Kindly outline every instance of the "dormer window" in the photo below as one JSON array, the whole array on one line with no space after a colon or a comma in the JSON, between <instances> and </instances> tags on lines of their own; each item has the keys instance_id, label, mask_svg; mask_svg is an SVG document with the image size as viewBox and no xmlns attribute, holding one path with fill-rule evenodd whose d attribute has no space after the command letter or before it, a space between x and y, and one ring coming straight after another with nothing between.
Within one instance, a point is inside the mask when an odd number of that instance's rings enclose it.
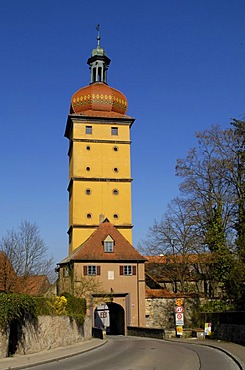
<instances>
[{"instance_id":1,"label":"dormer window","mask_svg":"<svg viewBox=\"0 0 245 370\"><path fill-rule=\"evenodd\" d=\"M109 234L104 241L103 243L104 247L104 252L107 253L112 253L114 250L114 241Z\"/></svg>"},{"instance_id":2,"label":"dormer window","mask_svg":"<svg viewBox=\"0 0 245 370\"><path fill-rule=\"evenodd\" d=\"M106 241L108 242L104 242L104 251L107 252L113 252L114 243L110 241Z\"/></svg>"}]
</instances>

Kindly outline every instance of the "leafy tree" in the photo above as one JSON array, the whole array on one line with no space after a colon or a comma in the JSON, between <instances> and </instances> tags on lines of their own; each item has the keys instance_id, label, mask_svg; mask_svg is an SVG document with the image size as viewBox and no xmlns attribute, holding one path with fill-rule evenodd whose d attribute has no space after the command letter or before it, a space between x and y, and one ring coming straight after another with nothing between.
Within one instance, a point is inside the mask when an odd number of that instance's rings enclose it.
<instances>
[{"instance_id":1,"label":"leafy tree","mask_svg":"<svg viewBox=\"0 0 245 370\"><path fill-rule=\"evenodd\" d=\"M233 119L232 124L234 128L235 142L235 152L236 160L234 165L236 178L235 186L237 198L237 215L235 224L235 228L237 232L236 244L238 248L239 254L243 261L245 262L245 121Z\"/></svg>"},{"instance_id":2,"label":"leafy tree","mask_svg":"<svg viewBox=\"0 0 245 370\"><path fill-rule=\"evenodd\" d=\"M6 233L2 238L0 242L0 250L4 252L13 268L17 276L25 277L21 280L24 288L25 280L24 278L33 275L47 275L52 281L54 277L54 266L53 259L48 257L48 250L42 238L41 238L38 226L27 221L22 221L19 227L6 232Z\"/></svg>"},{"instance_id":3,"label":"leafy tree","mask_svg":"<svg viewBox=\"0 0 245 370\"><path fill-rule=\"evenodd\" d=\"M178 198L178 208L176 201L174 207L169 207L161 222L156 222L150 229L150 238L147 242L157 255L161 251L165 255L170 253L172 247L172 255L182 255L182 262L186 259L184 255L190 253L198 254L200 258L193 265L197 273L202 276L204 281L209 281L211 288L209 293L213 294L218 285L223 289L223 298L244 300L244 285L245 277L244 273L245 253L245 121L232 120L232 128L222 130L217 124L209 130L196 133L197 146L189 151L185 159L177 159L176 174L182 179L180 184L181 198ZM184 287L183 278L181 283Z\"/></svg>"}]
</instances>

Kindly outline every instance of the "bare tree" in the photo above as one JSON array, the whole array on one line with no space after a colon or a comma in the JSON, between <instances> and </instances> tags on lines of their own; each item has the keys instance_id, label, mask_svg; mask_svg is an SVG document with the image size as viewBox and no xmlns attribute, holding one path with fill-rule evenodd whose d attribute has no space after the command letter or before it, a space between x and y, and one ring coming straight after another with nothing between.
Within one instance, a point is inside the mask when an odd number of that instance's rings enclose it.
<instances>
[{"instance_id":1,"label":"bare tree","mask_svg":"<svg viewBox=\"0 0 245 370\"><path fill-rule=\"evenodd\" d=\"M53 259L48 256L48 249L40 235L38 226L27 221L22 221L19 227L6 232L6 233L2 238L0 242L0 249L5 253L17 276L28 277L34 275L47 275L51 281L54 279L54 266ZM24 278L22 278L22 285L24 282Z\"/></svg>"},{"instance_id":2,"label":"bare tree","mask_svg":"<svg viewBox=\"0 0 245 370\"><path fill-rule=\"evenodd\" d=\"M234 190L231 183L228 179L232 158L227 158L227 152L230 142L232 133L228 130L222 130L219 126L215 126L208 130L197 133L198 145L189 151L186 158L177 160L176 171L177 176L181 177L180 189L182 194L191 204L193 215L199 227L200 236L205 239L207 236L207 225L211 223L218 208L221 213L221 233L225 234L225 239L232 230L234 208Z\"/></svg>"},{"instance_id":3,"label":"bare tree","mask_svg":"<svg viewBox=\"0 0 245 370\"><path fill-rule=\"evenodd\" d=\"M201 252L200 245L196 231L196 226L191 217L189 204L177 197L168 206L167 211L162 218L160 222L155 221L153 226L149 228L148 238L143 249L144 254L159 256L158 261L154 267L151 264L150 269L154 269L156 275L164 276L172 282L174 292L181 291L183 292L188 290L188 281L191 277L193 261L193 255L196 255Z\"/></svg>"}]
</instances>

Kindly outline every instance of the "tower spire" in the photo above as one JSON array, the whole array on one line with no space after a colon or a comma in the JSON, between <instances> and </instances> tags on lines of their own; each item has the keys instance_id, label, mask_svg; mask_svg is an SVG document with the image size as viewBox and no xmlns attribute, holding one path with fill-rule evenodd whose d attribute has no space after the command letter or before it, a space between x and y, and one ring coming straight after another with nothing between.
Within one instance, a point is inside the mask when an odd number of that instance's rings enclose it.
<instances>
[{"instance_id":1,"label":"tower spire","mask_svg":"<svg viewBox=\"0 0 245 370\"><path fill-rule=\"evenodd\" d=\"M110 59L106 56L106 52L102 47L101 49L100 42L101 39L100 34L100 26L101 25L97 24L96 29L98 33L97 34L97 46L94 50L93 48L91 56L88 60L87 63L89 64L91 72L90 75L90 83L100 82L107 83L107 70L110 63Z\"/></svg>"}]
</instances>

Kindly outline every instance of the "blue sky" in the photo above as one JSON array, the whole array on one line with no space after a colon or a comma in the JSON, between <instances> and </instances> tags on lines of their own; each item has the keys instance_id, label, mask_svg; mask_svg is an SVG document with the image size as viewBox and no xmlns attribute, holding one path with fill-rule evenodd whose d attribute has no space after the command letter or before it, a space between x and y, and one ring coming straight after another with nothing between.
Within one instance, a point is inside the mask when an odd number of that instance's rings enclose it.
<instances>
[{"instance_id":1,"label":"blue sky","mask_svg":"<svg viewBox=\"0 0 245 370\"><path fill-rule=\"evenodd\" d=\"M1 124L0 147L1 155L0 210L1 214L0 235L20 224L22 219L38 224L42 236L55 260L59 262L68 252L67 230L68 226L68 159L67 154L68 140L63 137L72 94L81 87L89 84L89 71L86 61L96 44L96 23L101 25L101 45L112 60L108 74L108 84L122 91L127 97L129 105L128 114L136 118L132 131L133 223L133 237L135 246L145 237L149 226L165 212L168 202L178 194L179 179L175 177L175 165L177 158L185 157L189 149L195 145L195 132L206 129L217 123L227 128L232 117L242 119L245 115L245 27L244 22L245 0L195 0L115 1L21 0L0 0L0 110Z\"/></svg>"}]
</instances>

